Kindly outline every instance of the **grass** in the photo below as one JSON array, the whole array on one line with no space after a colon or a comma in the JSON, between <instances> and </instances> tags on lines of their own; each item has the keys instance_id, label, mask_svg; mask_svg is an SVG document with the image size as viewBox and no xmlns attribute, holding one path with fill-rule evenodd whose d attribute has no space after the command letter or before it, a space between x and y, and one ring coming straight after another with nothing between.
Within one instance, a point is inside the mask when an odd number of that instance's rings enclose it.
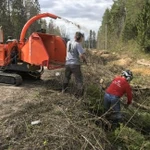
<instances>
[{"instance_id":1,"label":"grass","mask_svg":"<svg viewBox=\"0 0 150 150\"><path fill-rule=\"evenodd\" d=\"M129 56L130 58L137 59L145 59L149 60L150 54L150 53L147 53L142 50L137 44L138 43L134 43L136 42L134 41L130 40L132 41L128 41L128 43L124 43L120 42L118 45L117 44L115 48L112 48L112 51L122 55L124 54Z\"/></svg>"}]
</instances>

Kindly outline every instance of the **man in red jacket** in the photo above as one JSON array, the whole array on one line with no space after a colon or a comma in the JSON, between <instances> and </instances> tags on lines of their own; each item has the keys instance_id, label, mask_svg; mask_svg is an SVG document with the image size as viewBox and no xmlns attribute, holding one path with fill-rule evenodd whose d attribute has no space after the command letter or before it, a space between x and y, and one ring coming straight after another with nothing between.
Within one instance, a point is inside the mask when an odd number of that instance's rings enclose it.
<instances>
[{"instance_id":1,"label":"man in red jacket","mask_svg":"<svg viewBox=\"0 0 150 150\"><path fill-rule=\"evenodd\" d=\"M104 100L104 106L105 112L109 112L109 109L111 112L111 110L113 111L112 116L113 114L113 119L112 117L113 122L118 123L122 118L120 111L121 110L120 105L120 99L125 93L127 97L127 102L126 106L128 107L131 104L132 100L132 91L131 87L129 83L133 78L133 75L131 71L129 70L125 70L127 71L123 71L121 76L115 77L109 86L105 91Z\"/></svg>"}]
</instances>

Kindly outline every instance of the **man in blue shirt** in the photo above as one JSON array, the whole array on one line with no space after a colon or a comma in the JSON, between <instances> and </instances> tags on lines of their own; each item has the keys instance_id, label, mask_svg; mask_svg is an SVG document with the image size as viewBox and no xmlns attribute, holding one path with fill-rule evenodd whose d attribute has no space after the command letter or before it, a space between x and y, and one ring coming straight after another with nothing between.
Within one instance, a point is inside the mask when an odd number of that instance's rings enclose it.
<instances>
[{"instance_id":1,"label":"man in blue shirt","mask_svg":"<svg viewBox=\"0 0 150 150\"><path fill-rule=\"evenodd\" d=\"M81 69L81 64L80 59L82 59L82 61L86 63L85 51L84 50L82 47L81 42L83 41L84 37L84 35L80 32L76 32L75 35L74 39L76 40L72 41L68 41L67 46L66 62L64 83L63 84L63 88L62 92L65 92L68 86L69 82L70 78L71 80L71 75L73 74L75 78L77 86L77 89L76 96L82 96L83 94L84 89L83 86L83 79Z\"/></svg>"}]
</instances>

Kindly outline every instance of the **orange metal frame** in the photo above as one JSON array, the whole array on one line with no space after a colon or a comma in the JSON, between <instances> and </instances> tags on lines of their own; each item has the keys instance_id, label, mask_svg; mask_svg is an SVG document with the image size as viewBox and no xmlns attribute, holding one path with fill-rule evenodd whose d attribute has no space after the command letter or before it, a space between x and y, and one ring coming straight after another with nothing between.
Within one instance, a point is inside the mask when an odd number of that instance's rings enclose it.
<instances>
[{"instance_id":1,"label":"orange metal frame","mask_svg":"<svg viewBox=\"0 0 150 150\"><path fill-rule=\"evenodd\" d=\"M10 52L12 47L17 45L19 52L19 59L24 62L28 63L32 65L47 66L48 69L54 69L62 67L62 64L63 66L65 62L66 50L66 45L64 41L61 37L54 35L47 34L43 33L38 33L36 32L32 33L28 40L25 40L25 36L28 29L33 22L44 17L49 17L55 19L59 18L60 20L60 17L53 14L47 13L42 13L44 14L39 14L33 17L29 20L27 22L24 26L20 35L20 39L18 43L13 43L10 45L9 43L4 45L2 44L0 44L0 66L5 65L10 61L8 59L7 63L4 63L4 59L6 61L5 55L5 51L6 51Z\"/></svg>"},{"instance_id":2,"label":"orange metal frame","mask_svg":"<svg viewBox=\"0 0 150 150\"><path fill-rule=\"evenodd\" d=\"M45 17L49 17L55 19L60 18L62 18L53 14L47 13L42 13L44 14L39 14L33 17L29 20L28 21L24 26L21 32L20 38L20 42L23 42L24 43L25 36L28 29L31 24L37 20Z\"/></svg>"}]
</instances>

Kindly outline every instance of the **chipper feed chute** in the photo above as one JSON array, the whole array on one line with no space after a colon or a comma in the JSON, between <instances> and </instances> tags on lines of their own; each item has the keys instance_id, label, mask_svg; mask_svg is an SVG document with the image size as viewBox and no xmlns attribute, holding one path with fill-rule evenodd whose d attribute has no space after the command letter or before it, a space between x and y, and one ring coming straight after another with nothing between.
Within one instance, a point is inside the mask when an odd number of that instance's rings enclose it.
<instances>
[{"instance_id":1,"label":"chipper feed chute","mask_svg":"<svg viewBox=\"0 0 150 150\"><path fill-rule=\"evenodd\" d=\"M47 66L48 69L53 69L61 67L64 65L65 61L66 49L65 42L61 37L53 35L38 33L33 33L25 44L21 50L21 57L22 61L26 62L30 64L36 65Z\"/></svg>"}]
</instances>

